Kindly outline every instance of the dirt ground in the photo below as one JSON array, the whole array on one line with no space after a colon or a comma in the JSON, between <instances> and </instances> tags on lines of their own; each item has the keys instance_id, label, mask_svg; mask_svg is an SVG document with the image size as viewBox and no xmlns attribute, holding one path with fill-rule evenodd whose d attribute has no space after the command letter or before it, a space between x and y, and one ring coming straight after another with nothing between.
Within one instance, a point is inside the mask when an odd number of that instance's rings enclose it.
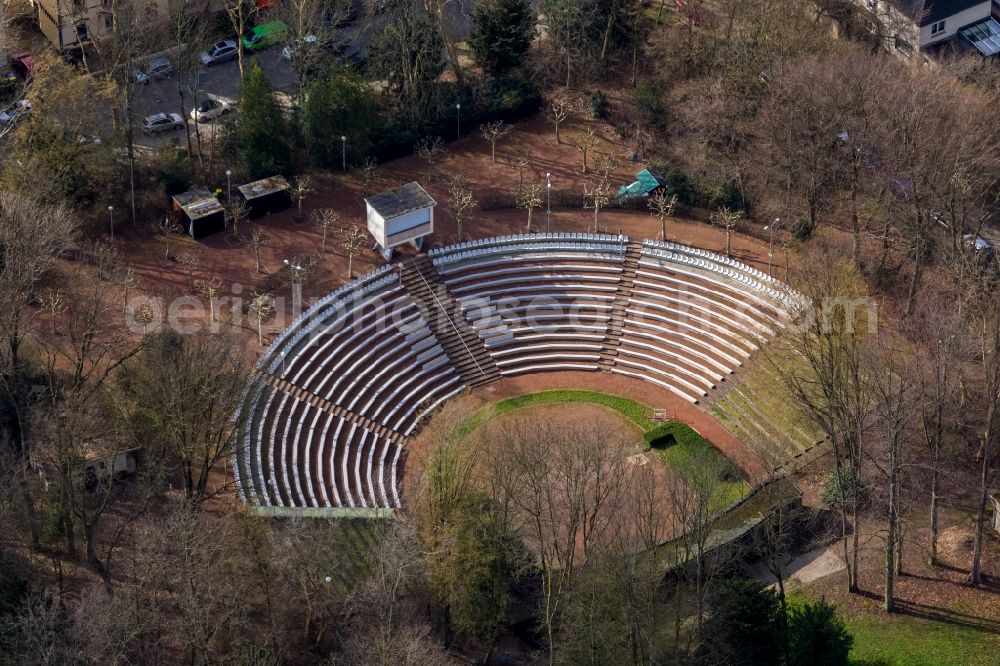
<instances>
[{"instance_id":1,"label":"dirt ground","mask_svg":"<svg viewBox=\"0 0 1000 666\"><path fill-rule=\"evenodd\" d=\"M456 399L463 413L470 414L482 407L505 398L534 392L561 389L596 390L633 399L652 408L666 410L667 416L684 422L702 435L724 454L751 481L765 478L765 467L751 450L701 408L656 385L634 378L605 373L579 372L557 372L532 374L503 379L487 386L476 389ZM404 494L412 483L415 475L419 475L422 464L440 434L432 421L408 448L406 469L404 475ZM580 405L585 413L592 414L607 410L595 405Z\"/></svg>"}]
</instances>

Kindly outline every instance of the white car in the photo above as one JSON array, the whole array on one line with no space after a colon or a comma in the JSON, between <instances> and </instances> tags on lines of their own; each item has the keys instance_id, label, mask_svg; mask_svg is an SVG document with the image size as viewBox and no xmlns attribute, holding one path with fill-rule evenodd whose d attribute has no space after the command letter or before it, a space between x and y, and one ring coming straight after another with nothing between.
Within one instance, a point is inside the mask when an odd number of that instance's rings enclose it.
<instances>
[{"instance_id":1,"label":"white car","mask_svg":"<svg viewBox=\"0 0 1000 666\"><path fill-rule=\"evenodd\" d=\"M282 55L285 60L293 61L303 45L308 46L314 45L317 41L317 37L311 34L306 36L301 40L296 40L285 46L282 50Z\"/></svg>"},{"instance_id":2,"label":"white car","mask_svg":"<svg viewBox=\"0 0 1000 666\"><path fill-rule=\"evenodd\" d=\"M159 112L146 117L143 122L142 130L145 135L156 134L167 131L172 131L180 129L184 127L185 123L184 119L177 113L173 113Z\"/></svg>"},{"instance_id":3,"label":"white car","mask_svg":"<svg viewBox=\"0 0 1000 666\"><path fill-rule=\"evenodd\" d=\"M0 125L15 124L26 117L31 112L32 108L31 102L26 99L21 99L11 104L7 108L0 112Z\"/></svg>"},{"instance_id":4,"label":"white car","mask_svg":"<svg viewBox=\"0 0 1000 666\"><path fill-rule=\"evenodd\" d=\"M201 53L200 58L202 65L206 67L231 60L237 57L238 51L238 46L235 40L230 39L226 39L213 44L208 50Z\"/></svg>"},{"instance_id":5,"label":"white car","mask_svg":"<svg viewBox=\"0 0 1000 666\"><path fill-rule=\"evenodd\" d=\"M226 115L231 111L231 107L229 103L218 99L209 98L202 101L190 112L190 118L196 122L205 122Z\"/></svg>"}]
</instances>

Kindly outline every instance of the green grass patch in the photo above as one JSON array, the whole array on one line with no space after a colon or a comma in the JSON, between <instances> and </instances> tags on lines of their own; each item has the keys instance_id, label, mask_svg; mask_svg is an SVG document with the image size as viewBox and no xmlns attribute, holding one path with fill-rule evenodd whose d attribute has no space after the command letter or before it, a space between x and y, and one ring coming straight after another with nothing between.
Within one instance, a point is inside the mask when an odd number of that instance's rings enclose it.
<instances>
[{"instance_id":1,"label":"green grass patch","mask_svg":"<svg viewBox=\"0 0 1000 666\"><path fill-rule=\"evenodd\" d=\"M676 470L690 483L695 481L687 474L694 464L703 465L716 470L718 485L712 490L711 511L720 511L746 496L751 487L741 478L728 460L704 438L686 424L678 421L668 421L652 429L645 434L646 441L657 453L663 463L668 467Z\"/></svg>"},{"instance_id":2,"label":"green grass patch","mask_svg":"<svg viewBox=\"0 0 1000 666\"><path fill-rule=\"evenodd\" d=\"M604 393L580 390L553 390L526 394L502 400L492 405L493 414L500 414L521 408L547 404L564 403L588 403L601 405L615 411L634 423L644 431L649 430L654 424L649 420L653 412L649 407L633 400L619 396Z\"/></svg>"},{"instance_id":3,"label":"green grass patch","mask_svg":"<svg viewBox=\"0 0 1000 666\"><path fill-rule=\"evenodd\" d=\"M937 620L903 614L886 615L878 614L861 614L849 615L841 609L838 613L855 639L850 656L852 666L996 666L1000 652L1000 635L990 630L953 623L947 619ZM788 595L789 605L801 604L812 597L797 589Z\"/></svg>"}]
</instances>

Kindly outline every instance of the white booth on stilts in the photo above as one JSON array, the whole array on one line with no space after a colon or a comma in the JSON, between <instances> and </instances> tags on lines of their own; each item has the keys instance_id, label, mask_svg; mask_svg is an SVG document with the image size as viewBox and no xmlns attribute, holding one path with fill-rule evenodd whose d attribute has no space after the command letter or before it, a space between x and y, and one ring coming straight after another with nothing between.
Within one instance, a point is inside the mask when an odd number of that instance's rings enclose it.
<instances>
[{"instance_id":1,"label":"white booth on stilts","mask_svg":"<svg viewBox=\"0 0 1000 666\"><path fill-rule=\"evenodd\" d=\"M365 198L368 230L373 236L387 261L391 259L393 248L411 241L419 251L422 247L424 238L433 232L435 200L416 182L411 182L391 191L382 193Z\"/></svg>"}]
</instances>

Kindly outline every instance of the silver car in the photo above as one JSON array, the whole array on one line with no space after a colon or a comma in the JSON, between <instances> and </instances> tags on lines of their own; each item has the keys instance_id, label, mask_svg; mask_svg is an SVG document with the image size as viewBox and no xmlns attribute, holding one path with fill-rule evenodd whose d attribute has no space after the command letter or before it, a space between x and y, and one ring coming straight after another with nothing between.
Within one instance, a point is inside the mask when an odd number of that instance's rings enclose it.
<instances>
[{"instance_id":1,"label":"silver car","mask_svg":"<svg viewBox=\"0 0 1000 666\"><path fill-rule=\"evenodd\" d=\"M238 51L238 47L235 40L227 39L218 42L214 44L207 50L200 54L200 60L203 66L210 66L231 60L237 57Z\"/></svg>"},{"instance_id":2,"label":"silver car","mask_svg":"<svg viewBox=\"0 0 1000 666\"><path fill-rule=\"evenodd\" d=\"M141 84L147 84L152 81L164 79L174 74L174 67L168 57L157 57L150 60L141 70L136 72L134 76L134 82Z\"/></svg>"},{"instance_id":3,"label":"silver car","mask_svg":"<svg viewBox=\"0 0 1000 666\"><path fill-rule=\"evenodd\" d=\"M144 118L142 129L143 133L148 135L181 129L185 126L185 120L178 114L161 112L150 115Z\"/></svg>"}]
</instances>

